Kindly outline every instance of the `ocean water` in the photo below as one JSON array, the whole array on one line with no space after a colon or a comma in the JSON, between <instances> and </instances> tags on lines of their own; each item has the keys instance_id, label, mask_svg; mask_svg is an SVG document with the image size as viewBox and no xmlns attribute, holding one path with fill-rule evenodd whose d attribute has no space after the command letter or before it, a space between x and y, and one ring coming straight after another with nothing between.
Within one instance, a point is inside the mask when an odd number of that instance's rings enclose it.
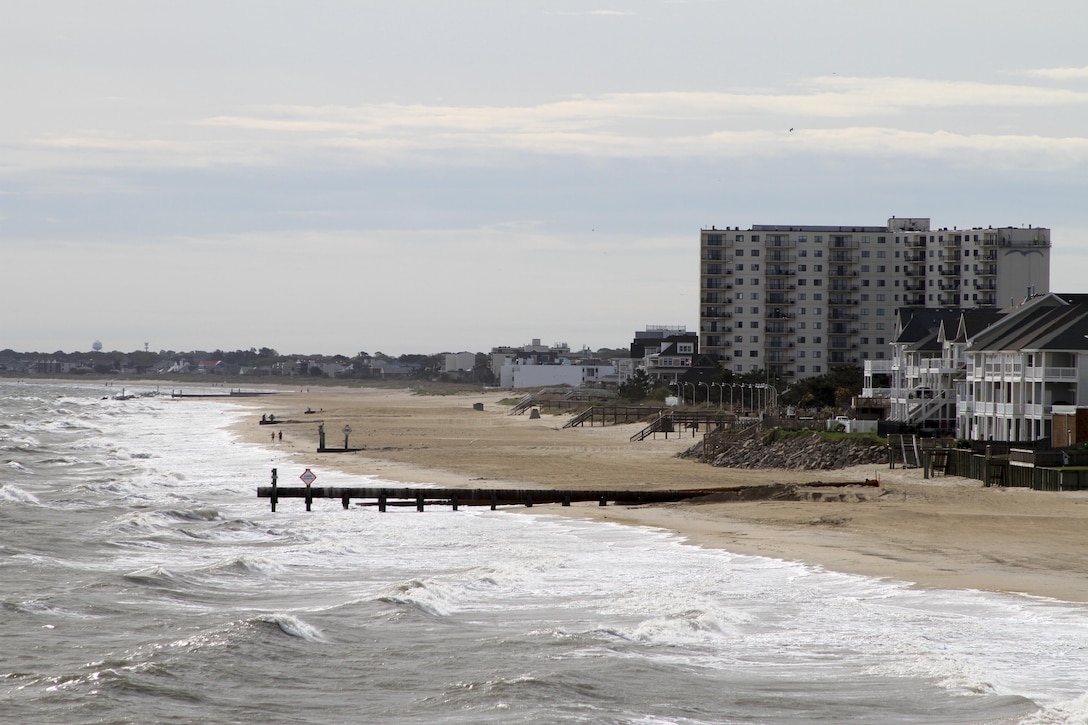
<instances>
[{"instance_id":1,"label":"ocean water","mask_svg":"<svg viewBox=\"0 0 1088 725\"><path fill-rule=\"evenodd\" d=\"M1015 723L1088 722L1088 606L1049 600L974 592L918 590L901 583L831 573L795 563L701 549L661 532L574 520L483 509L378 511L319 499L307 514L300 499L283 499L276 514L255 493L276 466L286 486L309 465L324 485L375 485L235 439L227 428L241 413L223 399L107 398L116 388L0 382L0 722L25 723Z\"/></svg>"}]
</instances>

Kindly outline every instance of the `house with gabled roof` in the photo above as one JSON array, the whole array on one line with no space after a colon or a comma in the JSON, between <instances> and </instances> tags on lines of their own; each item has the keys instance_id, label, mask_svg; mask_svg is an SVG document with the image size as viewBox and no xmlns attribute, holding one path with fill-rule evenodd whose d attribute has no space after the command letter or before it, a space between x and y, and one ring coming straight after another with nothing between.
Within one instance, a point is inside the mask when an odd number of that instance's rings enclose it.
<instances>
[{"instance_id":1,"label":"house with gabled roof","mask_svg":"<svg viewBox=\"0 0 1088 725\"><path fill-rule=\"evenodd\" d=\"M990 309L961 310L934 308L899 308L896 319L891 361L865 361L867 381L881 373L888 377L888 420L914 428L953 432L957 424L957 405L961 398L966 372L964 351L974 334L1001 318L1004 312ZM869 381L870 395L873 389Z\"/></svg>"},{"instance_id":2,"label":"house with gabled roof","mask_svg":"<svg viewBox=\"0 0 1088 725\"><path fill-rule=\"evenodd\" d=\"M1050 294L1030 299L972 337L963 348L966 370L962 399L957 412L957 435L975 440L1015 441L1033 441L1052 437L1053 407L1088 406L1088 294Z\"/></svg>"}]
</instances>

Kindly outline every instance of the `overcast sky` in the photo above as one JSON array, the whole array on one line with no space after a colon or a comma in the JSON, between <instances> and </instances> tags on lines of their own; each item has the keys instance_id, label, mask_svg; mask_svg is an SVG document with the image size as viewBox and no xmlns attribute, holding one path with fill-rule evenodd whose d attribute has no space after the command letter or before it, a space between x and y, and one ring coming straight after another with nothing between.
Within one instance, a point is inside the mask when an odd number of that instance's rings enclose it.
<instances>
[{"instance_id":1,"label":"overcast sky","mask_svg":"<svg viewBox=\"0 0 1088 725\"><path fill-rule=\"evenodd\" d=\"M276 348L280 353L432 353L541 342L593 348L626 346L645 325L683 325L698 330L699 228L761 224L883 224L890 216L929 216L935 226L1032 225L1052 228L1052 290L1088 292L1088 4L1082 0L759 0L250 0L2 0L0 18L0 349L86 351L97 338L108 351Z\"/></svg>"}]
</instances>

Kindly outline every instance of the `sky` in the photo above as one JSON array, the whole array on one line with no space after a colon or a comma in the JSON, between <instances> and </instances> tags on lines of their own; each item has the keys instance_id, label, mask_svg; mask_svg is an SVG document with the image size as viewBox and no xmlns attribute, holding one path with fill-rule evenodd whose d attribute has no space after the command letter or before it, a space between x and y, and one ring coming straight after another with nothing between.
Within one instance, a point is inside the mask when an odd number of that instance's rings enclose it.
<instances>
[{"instance_id":1,"label":"sky","mask_svg":"<svg viewBox=\"0 0 1088 725\"><path fill-rule=\"evenodd\" d=\"M891 217L931 217L934 227L1038 225L1052 229L1051 290L1088 293L1088 4L1080 0L916 0L911 3L864 0L316 0L3 0L0 20L0 349L78 352L101 340L105 350L233 350L266 347L288 354L487 352L494 346L565 343L574 348L624 347L647 325L698 327L699 229L764 224L882 225Z\"/></svg>"}]
</instances>

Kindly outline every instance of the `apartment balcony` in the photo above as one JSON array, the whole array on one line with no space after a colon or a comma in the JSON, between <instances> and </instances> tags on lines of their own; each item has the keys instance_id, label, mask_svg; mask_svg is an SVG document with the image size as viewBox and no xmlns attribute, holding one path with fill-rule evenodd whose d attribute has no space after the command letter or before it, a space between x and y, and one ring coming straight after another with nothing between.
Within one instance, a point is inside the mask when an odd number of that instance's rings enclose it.
<instances>
[{"instance_id":1,"label":"apartment balcony","mask_svg":"<svg viewBox=\"0 0 1088 725\"><path fill-rule=\"evenodd\" d=\"M789 349L795 347L794 342L781 339L776 340L773 338L768 338L764 348L771 350L776 350Z\"/></svg>"},{"instance_id":2,"label":"apartment balcony","mask_svg":"<svg viewBox=\"0 0 1088 725\"><path fill-rule=\"evenodd\" d=\"M913 291L924 292L925 288L925 280L920 280L914 281L908 280L904 283L903 287L905 291L909 292Z\"/></svg>"},{"instance_id":3,"label":"apartment balcony","mask_svg":"<svg viewBox=\"0 0 1088 725\"><path fill-rule=\"evenodd\" d=\"M829 332L833 335L858 335L859 331L857 328L848 326L841 323L832 323Z\"/></svg>"},{"instance_id":4,"label":"apartment balcony","mask_svg":"<svg viewBox=\"0 0 1088 725\"><path fill-rule=\"evenodd\" d=\"M954 276L958 277L961 273L961 265L938 265L938 274L941 276Z\"/></svg>"},{"instance_id":5,"label":"apartment balcony","mask_svg":"<svg viewBox=\"0 0 1088 725\"><path fill-rule=\"evenodd\" d=\"M723 319L732 319L732 313L722 310L708 310L703 315L704 319L718 320Z\"/></svg>"},{"instance_id":6,"label":"apartment balcony","mask_svg":"<svg viewBox=\"0 0 1088 725\"><path fill-rule=\"evenodd\" d=\"M926 240L925 236L921 236L915 238L907 237L903 243L909 248L922 248L926 247Z\"/></svg>"},{"instance_id":7,"label":"apartment balcony","mask_svg":"<svg viewBox=\"0 0 1088 725\"><path fill-rule=\"evenodd\" d=\"M797 245L796 241L789 239L775 239L772 237L768 237L765 241L765 247L768 249L794 249Z\"/></svg>"},{"instance_id":8,"label":"apartment balcony","mask_svg":"<svg viewBox=\"0 0 1088 725\"><path fill-rule=\"evenodd\" d=\"M925 262L926 256L924 251L908 251L903 256L904 261L908 263L920 263Z\"/></svg>"},{"instance_id":9,"label":"apartment balcony","mask_svg":"<svg viewBox=\"0 0 1088 725\"><path fill-rule=\"evenodd\" d=\"M780 323L766 323L763 329L764 333L781 335L786 334L792 334L795 332L795 328L791 326L785 326Z\"/></svg>"},{"instance_id":10,"label":"apartment balcony","mask_svg":"<svg viewBox=\"0 0 1088 725\"><path fill-rule=\"evenodd\" d=\"M917 294L915 295L904 295L903 305L907 306L925 306L926 303L925 294Z\"/></svg>"},{"instance_id":11,"label":"apartment balcony","mask_svg":"<svg viewBox=\"0 0 1088 725\"><path fill-rule=\"evenodd\" d=\"M837 265L839 266L831 266L827 275L831 278L846 278L859 276L859 272L856 270L852 270L845 266Z\"/></svg>"},{"instance_id":12,"label":"apartment balcony","mask_svg":"<svg viewBox=\"0 0 1088 725\"><path fill-rule=\"evenodd\" d=\"M830 287L830 292L855 292L859 291L859 286L845 283L840 280L834 280L832 285Z\"/></svg>"},{"instance_id":13,"label":"apartment balcony","mask_svg":"<svg viewBox=\"0 0 1088 725\"><path fill-rule=\"evenodd\" d=\"M828 306L855 306L859 304L859 299L844 295L838 295L832 294L828 296Z\"/></svg>"},{"instance_id":14,"label":"apartment balcony","mask_svg":"<svg viewBox=\"0 0 1088 725\"><path fill-rule=\"evenodd\" d=\"M767 264L793 264L796 260L796 255L787 251L775 250L767 250L764 258Z\"/></svg>"},{"instance_id":15,"label":"apartment balcony","mask_svg":"<svg viewBox=\"0 0 1088 725\"><path fill-rule=\"evenodd\" d=\"M855 313L846 312L840 309L829 310L828 320L857 320L859 316Z\"/></svg>"},{"instance_id":16,"label":"apartment balcony","mask_svg":"<svg viewBox=\"0 0 1088 725\"><path fill-rule=\"evenodd\" d=\"M972 285L975 290L996 290L996 280L991 280L983 281L975 280Z\"/></svg>"},{"instance_id":17,"label":"apartment balcony","mask_svg":"<svg viewBox=\"0 0 1088 725\"><path fill-rule=\"evenodd\" d=\"M837 264L855 264L859 261L857 257L847 252L839 252L833 251L829 253L829 262Z\"/></svg>"},{"instance_id":18,"label":"apartment balcony","mask_svg":"<svg viewBox=\"0 0 1088 725\"><path fill-rule=\"evenodd\" d=\"M765 270L765 275L768 277L784 277L793 276L797 273L788 267L781 265L768 265Z\"/></svg>"},{"instance_id":19,"label":"apartment balcony","mask_svg":"<svg viewBox=\"0 0 1088 725\"><path fill-rule=\"evenodd\" d=\"M769 293L766 300L768 304L793 306L792 305L796 304L796 300L783 293Z\"/></svg>"},{"instance_id":20,"label":"apartment balcony","mask_svg":"<svg viewBox=\"0 0 1088 725\"><path fill-rule=\"evenodd\" d=\"M1074 383L1078 381L1078 369L1075 367L1025 367L1023 378L1028 381L1051 382L1070 382Z\"/></svg>"},{"instance_id":21,"label":"apartment balcony","mask_svg":"<svg viewBox=\"0 0 1088 725\"><path fill-rule=\"evenodd\" d=\"M780 310L767 310L765 314L765 319L792 319L796 316L794 313Z\"/></svg>"},{"instance_id":22,"label":"apartment balcony","mask_svg":"<svg viewBox=\"0 0 1088 725\"><path fill-rule=\"evenodd\" d=\"M849 237L832 235L829 240L828 245L830 249L856 249L860 247L860 241Z\"/></svg>"}]
</instances>

